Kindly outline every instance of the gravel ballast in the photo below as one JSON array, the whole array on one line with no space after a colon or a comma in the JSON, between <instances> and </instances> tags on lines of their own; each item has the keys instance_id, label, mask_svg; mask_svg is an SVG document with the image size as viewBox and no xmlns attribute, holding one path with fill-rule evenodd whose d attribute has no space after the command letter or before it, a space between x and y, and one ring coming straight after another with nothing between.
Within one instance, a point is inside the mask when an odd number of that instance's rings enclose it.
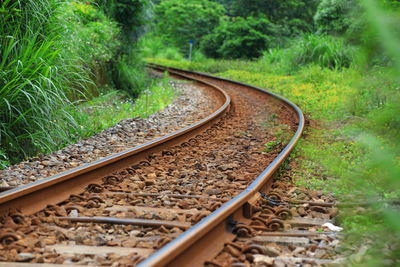
<instances>
[{"instance_id":1,"label":"gravel ballast","mask_svg":"<svg viewBox=\"0 0 400 267\"><path fill-rule=\"evenodd\" d=\"M190 125L204 118L213 112L214 108L213 97L209 95L204 88L189 83L181 82L174 82L171 84L176 88L177 96L169 106L162 110L144 119L138 118L127 119L123 120L113 127L107 129L87 139L79 141L51 154L33 158L12 166L5 170L0 170L0 186L17 186L25 184L57 174L103 158L110 155L133 147L144 143L173 132Z\"/></svg>"}]
</instances>

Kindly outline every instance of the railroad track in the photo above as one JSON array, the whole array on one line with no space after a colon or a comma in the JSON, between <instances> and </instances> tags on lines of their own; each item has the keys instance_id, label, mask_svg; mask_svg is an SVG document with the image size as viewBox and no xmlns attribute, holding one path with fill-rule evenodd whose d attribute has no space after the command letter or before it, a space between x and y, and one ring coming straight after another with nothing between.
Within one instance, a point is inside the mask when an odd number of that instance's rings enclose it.
<instances>
[{"instance_id":1,"label":"railroad track","mask_svg":"<svg viewBox=\"0 0 400 267\"><path fill-rule=\"evenodd\" d=\"M272 176L286 159L299 139L304 127L303 114L294 104L278 96L252 86L207 75L154 65L149 65L153 70L170 72L175 77L195 81L196 85L209 88L214 96L218 108L208 117L191 126L156 140L70 171L1 193L0 198L0 210L1 220L0 241L2 253L0 266L12 266L36 263L47 264L84 264L126 266L204 266L224 266L225 261L230 266L246 266L246 262L256 262L254 255L268 254L257 242L271 242L271 231L285 228L284 220L291 217L287 196L288 185L281 181L273 183ZM279 232L274 235L291 239L287 243L304 241L304 236L321 236L304 229L304 224L313 227L322 221L291 219L291 225L300 225L304 231ZM301 203L321 209L320 204L306 201ZM277 140L277 133L282 140Z\"/></svg>"}]
</instances>

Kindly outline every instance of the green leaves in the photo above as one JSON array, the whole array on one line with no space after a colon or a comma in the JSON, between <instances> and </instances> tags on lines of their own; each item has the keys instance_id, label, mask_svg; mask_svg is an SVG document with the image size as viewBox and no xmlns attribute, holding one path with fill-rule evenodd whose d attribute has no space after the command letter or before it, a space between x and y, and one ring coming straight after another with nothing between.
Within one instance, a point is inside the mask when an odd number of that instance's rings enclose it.
<instances>
[{"instance_id":1,"label":"green leaves","mask_svg":"<svg viewBox=\"0 0 400 267\"><path fill-rule=\"evenodd\" d=\"M193 40L195 47L199 43L203 36L210 33L219 23L220 19L224 14L225 10L222 5L206 0L189 0L185 1L177 0L169 0L167 1L162 1L161 4L155 7L156 21L155 30L157 35L162 36L167 42L180 48L181 49L187 48L190 40Z\"/></svg>"},{"instance_id":2,"label":"green leaves","mask_svg":"<svg viewBox=\"0 0 400 267\"><path fill-rule=\"evenodd\" d=\"M246 18L236 17L238 18L228 19L220 24L212 33L204 37L201 43L201 47L207 56L222 58L255 58L260 56L263 50L267 49L271 44L273 38L271 37L274 32L274 26L265 18L258 18L250 17Z\"/></svg>"}]
</instances>

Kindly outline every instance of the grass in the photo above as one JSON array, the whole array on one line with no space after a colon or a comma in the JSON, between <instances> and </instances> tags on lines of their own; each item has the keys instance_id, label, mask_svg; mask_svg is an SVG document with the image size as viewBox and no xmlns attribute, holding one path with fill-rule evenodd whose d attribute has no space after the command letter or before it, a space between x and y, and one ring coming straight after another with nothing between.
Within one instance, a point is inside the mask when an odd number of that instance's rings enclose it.
<instances>
[{"instance_id":1,"label":"grass","mask_svg":"<svg viewBox=\"0 0 400 267\"><path fill-rule=\"evenodd\" d=\"M56 9L57 1L48 0L40 1L26 1L22 4L18 1L1 1L0 7L7 14L0 16L0 36L4 36L0 40L0 144L3 152L11 162L39 152L48 152L71 138L69 130L77 125L65 109L72 104L67 97L70 90L71 80L75 85L84 83L85 79L79 69L66 59L61 57L59 51L58 34L48 24Z\"/></svg>"},{"instance_id":2,"label":"grass","mask_svg":"<svg viewBox=\"0 0 400 267\"><path fill-rule=\"evenodd\" d=\"M312 63L324 68L337 69L341 69L349 67L352 63L354 59L355 52L353 48L345 44L344 41L338 38L327 35L307 34L299 38L292 40L290 45L285 49L270 49L264 53L264 59L270 63L274 64L278 64L280 69L290 72L308 64Z\"/></svg>"},{"instance_id":3,"label":"grass","mask_svg":"<svg viewBox=\"0 0 400 267\"><path fill-rule=\"evenodd\" d=\"M127 94L122 91L113 90L103 94L83 104L79 105L77 109L74 109L72 113L79 126L77 135L79 138L84 137L88 137L93 135L115 125L123 119L138 117L144 118L161 110L168 106L174 98L176 93L172 86L169 85L168 78L165 77L161 80L156 82L141 93L137 99L133 101Z\"/></svg>"}]
</instances>

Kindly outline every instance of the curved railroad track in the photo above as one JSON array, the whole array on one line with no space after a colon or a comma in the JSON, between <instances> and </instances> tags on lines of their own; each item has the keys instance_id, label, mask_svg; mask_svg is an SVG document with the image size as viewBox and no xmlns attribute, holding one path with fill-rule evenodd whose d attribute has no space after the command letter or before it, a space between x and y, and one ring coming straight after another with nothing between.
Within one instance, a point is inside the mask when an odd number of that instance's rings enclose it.
<instances>
[{"instance_id":1,"label":"curved railroad track","mask_svg":"<svg viewBox=\"0 0 400 267\"><path fill-rule=\"evenodd\" d=\"M2 252L0 266L15 266L16 262L62 264L85 264L127 266L201 266L205 264L219 266L217 256L228 249L239 261L230 259L237 266L246 261L240 254L264 254L257 245L248 244L244 247L235 243L238 239L254 236L255 231L268 232L279 229L284 225L281 219L288 217L290 213L286 206L278 205L285 199L271 190L272 177L289 155L299 139L304 128L304 118L300 109L288 100L264 90L249 85L204 74L164 67L152 64L150 68L159 71L166 71L181 79L192 80L199 86L206 86L214 94L217 108L210 116L189 127L142 145L70 171L1 193L0 198L0 212L1 220L0 241ZM277 134L281 136L278 143ZM264 145L273 143L272 147Z\"/></svg>"}]
</instances>

